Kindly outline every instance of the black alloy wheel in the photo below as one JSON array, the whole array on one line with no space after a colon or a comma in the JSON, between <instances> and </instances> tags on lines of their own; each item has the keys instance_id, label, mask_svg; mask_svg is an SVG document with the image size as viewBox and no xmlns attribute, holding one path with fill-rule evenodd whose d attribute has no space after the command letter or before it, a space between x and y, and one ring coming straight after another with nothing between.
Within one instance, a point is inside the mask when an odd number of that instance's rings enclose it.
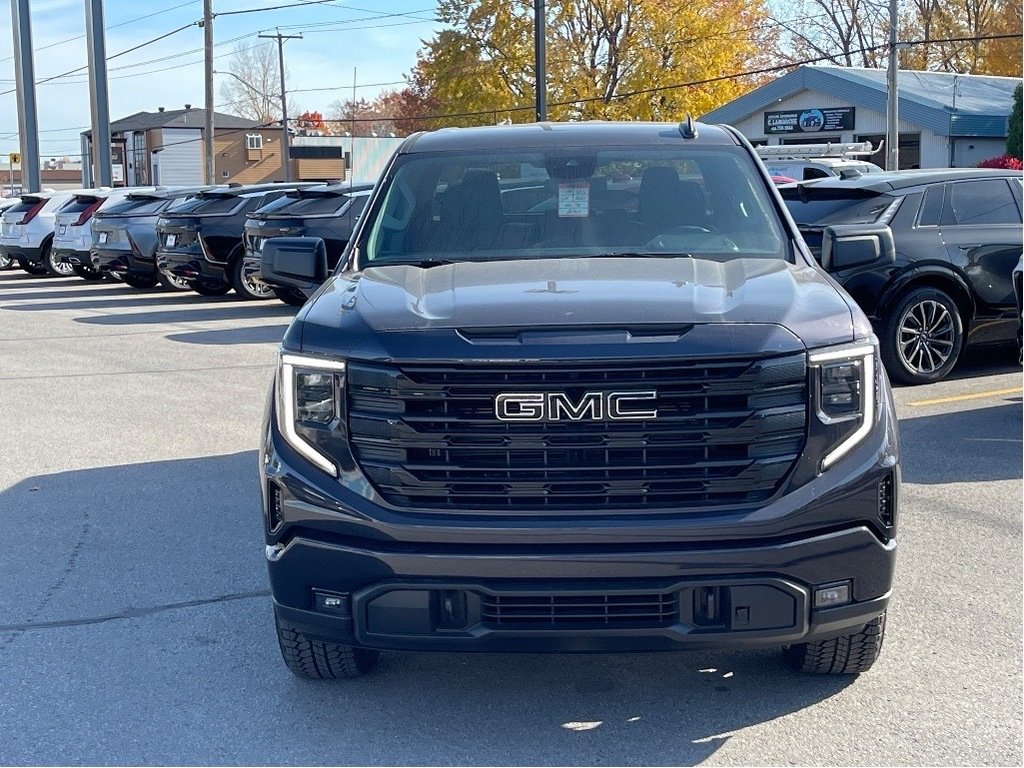
<instances>
[{"instance_id":1,"label":"black alloy wheel","mask_svg":"<svg viewBox=\"0 0 1024 768\"><path fill-rule=\"evenodd\" d=\"M935 288L921 287L909 291L897 304L887 317L881 341L881 354L887 371L892 379L903 384L925 384L942 380L952 369L958 360L963 344L963 326L957 305L944 291Z\"/></svg>"}]
</instances>

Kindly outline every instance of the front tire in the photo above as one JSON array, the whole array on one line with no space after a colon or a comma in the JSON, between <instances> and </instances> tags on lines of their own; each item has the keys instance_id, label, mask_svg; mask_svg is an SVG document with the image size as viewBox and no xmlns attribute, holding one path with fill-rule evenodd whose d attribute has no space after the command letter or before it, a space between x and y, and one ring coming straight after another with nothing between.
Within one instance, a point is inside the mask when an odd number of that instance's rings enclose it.
<instances>
[{"instance_id":1,"label":"front tire","mask_svg":"<svg viewBox=\"0 0 1024 768\"><path fill-rule=\"evenodd\" d=\"M956 364L963 346L963 326L958 307L951 297L939 288L922 287L911 290L900 300L886 317L880 341L882 359L890 378L900 383L913 385L932 383L945 378Z\"/></svg>"},{"instance_id":2,"label":"front tire","mask_svg":"<svg viewBox=\"0 0 1024 768\"><path fill-rule=\"evenodd\" d=\"M815 674L858 674L867 671L879 657L883 643L886 619L886 614L884 613L857 630L840 636L816 642L792 645L783 649L784 658L795 671Z\"/></svg>"},{"instance_id":3,"label":"front tire","mask_svg":"<svg viewBox=\"0 0 1024 768\"><path fill-rule=\"evenodd\" d=\"M13 262L14 264L14 259L4 253L0 252L0 270L6 270L12 268Z\"/></svg>"},{"instance_id":4,"label":"front tire","mask_svg":"<svg viewBox=\"0 0 1024 768\"><path fill-rule=\"evenodd\" d=\"M317 680L354 678L362 675L373 668L379 656L376 651L312 639L290 625L280 617L275 608L275 622L282 658L291 672L300 678Z\"/></svg>"},{"instance_id":5,"label":"front tire","mask_svg":"<svg viewBox=\"0 0 1024 768\"><path fill-rule=\"evenodd\" d=\"M255 275L246 275L243 258L239 256L232 261L230 272L232 285L238 298L246 300L264 300L274 297L275 293L273 287L264 282Z\"/></svg>"},{"instance_id":6,"label":"front tire","mask_svg":"<svg viewBox=\"0 0 1024 768\"><path fill-rule=\"evenodd\" d=\"M192 290L201 295L210 297L226 295L231 289L231 285L225 281L217 280L189 280L188 285Z\"/></svg>"}]
</instances>

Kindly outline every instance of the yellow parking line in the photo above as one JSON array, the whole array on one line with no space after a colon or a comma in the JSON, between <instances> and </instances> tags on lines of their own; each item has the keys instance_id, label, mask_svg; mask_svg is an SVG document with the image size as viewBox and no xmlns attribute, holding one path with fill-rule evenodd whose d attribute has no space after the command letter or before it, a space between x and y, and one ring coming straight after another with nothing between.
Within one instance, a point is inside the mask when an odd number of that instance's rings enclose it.
<instances>
[{"instance_id":1,"label":"yellow parking line","mask_svg":"<svg viewBox=\"0 0 1024 768\"><path fill-rule=\"evenodd\" d=\"M1005 389L995 390L961 395L909 402L908 405L913 406L923 406L955 402L1014 394L1018 394L1024 392L1024 388L1018 387Z\"/></svg>"}]
</instances>

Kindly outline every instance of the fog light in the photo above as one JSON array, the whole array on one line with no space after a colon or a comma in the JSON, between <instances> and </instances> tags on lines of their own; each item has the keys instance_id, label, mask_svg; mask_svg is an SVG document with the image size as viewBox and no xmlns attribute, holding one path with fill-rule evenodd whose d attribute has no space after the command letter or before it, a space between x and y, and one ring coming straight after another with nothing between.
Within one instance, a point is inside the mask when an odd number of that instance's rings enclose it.
<instances>
[{"instance_id":1,"label":"fog light","mask_svg":"<svg viewBox=\"0 0 1024 768\"><path fill-rule=\"evenodd\" d=\"M315 605L317 610L327 613L346 616L350 615L350 599L349 595L329 592L314 589Z\"/></svg>"},{"instance_id":2,"label":"fog light","mask_svg":"<svg viewBox=\"0 0 1024 768\"><path fill-rule=\"evenodd\" d=\"M840 583L817 588L814 591L813 603L815 608L823 608L832 607L849 603L851 599L851 585L850 580Z\"/></svg>"}]
</instances>

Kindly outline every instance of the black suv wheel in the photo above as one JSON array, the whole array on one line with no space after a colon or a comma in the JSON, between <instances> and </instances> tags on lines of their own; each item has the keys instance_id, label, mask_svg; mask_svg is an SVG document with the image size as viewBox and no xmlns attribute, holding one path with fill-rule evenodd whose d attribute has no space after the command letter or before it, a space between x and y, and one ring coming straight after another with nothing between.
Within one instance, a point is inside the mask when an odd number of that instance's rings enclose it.
<instances>
[{"instance_id":1,"label":"black suv wheel","mask_svg":"<svg viewBox=\"0 0 1024 768\"><path fill-rule=\"evenodd\" d=\"M239 256L233 260L230 272L232 285L238 297L247 300L262 300L271 298L275 296L273 287L261 280L257 274L247 273L244 267L244 259Z\"/></svg>"},{"instance_id":2,"label":"black suv wheel","mask_svg":"<svg viewBox=\"0 0 1024 768\"><path fill-rule=\"evenodd\" d=\"M312 639L282 620L275 609L275 621L281 653L286 665L296 676L307 679L336 679L357 677L371 670L377 661L379 653L368 649L358 648Z\"/></svg>"},{"instance_id":3,"label":"black suv wheel","mask_svg":"<svg viewBox=\"0 0 1024 768\"><path fill-rule=\"evenodd\" d=\"M963 325L956 303L942 290L926 287L910 290L895 306L886 318L880 342L882 359L889 375L893 380L906 384L923 384L938 381L945 377L956 364L963 345Z\"/></svg>"}]
</instances>

